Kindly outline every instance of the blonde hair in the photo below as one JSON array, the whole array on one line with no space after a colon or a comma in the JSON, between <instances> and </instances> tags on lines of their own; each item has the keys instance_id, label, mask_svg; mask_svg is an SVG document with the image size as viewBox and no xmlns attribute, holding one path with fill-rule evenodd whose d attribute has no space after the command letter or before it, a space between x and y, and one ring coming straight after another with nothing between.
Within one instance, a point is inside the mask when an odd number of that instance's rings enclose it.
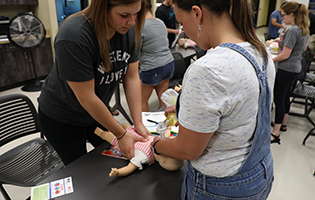
<instances>
[{"instance_id":1,"label":"blonde hair","mask_svg":"<svg viewBox=\"0 0 315 200\"><path fill-rule=\"evenodd\" d=\"M67 18L68 19L73 16L81 14L84 15L91 25L98 41L100 52L101 57L105 71L110 71L112 66L110 58L109 51L110 46L109 41L106 37L108 29L108 22L107 15L113 7L118 6L135 3L136 2L141 1L141 9L137 15L135 27L135 39L136 51L139 46L141 38L141 31L145 20L146 10L146 0L92 0L89 6L83 10L79 12L74 14Z\"/></svg>"},{"instance_id":2,"label":"blonde hair","mask_svg":"<svg viewBox=\"0 0 315 200\"><path fill-rule=\"evenodd\" d=\"M309 30L310 23L308 10L306 6L297 2L293 1L285 3L281 8L284 13L288 14L293 13L295 17L294 20L295 24L300 28L302 29L302 35L305 36L309 35L310 31Z\"/></svg>"}]
</instances>

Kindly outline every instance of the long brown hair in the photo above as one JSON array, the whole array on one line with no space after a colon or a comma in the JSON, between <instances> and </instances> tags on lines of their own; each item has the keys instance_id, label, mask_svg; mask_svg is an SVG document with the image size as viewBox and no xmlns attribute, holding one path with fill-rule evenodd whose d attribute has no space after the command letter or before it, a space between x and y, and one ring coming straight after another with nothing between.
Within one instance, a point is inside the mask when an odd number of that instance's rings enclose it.
<instances>
[{"instance_id":1,"label":"long brown hair","mask_svg":"<svg viewBox=\"0 0 315 200\"><path fill-rule=\"evenodd\" d=\"M110 71L111 67L112 67L109 52L109 41L106 37L108 29L108 22L107 15L113 7L118 6L130 4L141 1L141 9L137 15L135 27L135 39L136 49L138 48L140 43L141 37L141 31L145 20L146 10L146 0L92 0L89 6L80 12L76 13L69 17L67 19L73 16L81 14L84 15L91 25L97 38L100 50L100 53L104 68L105 71Z\"/></svg>"},{"instance_id":2,"label":"long brown hair","mask_svg":"<svg viewBox=\"0 0 315 200\"><path fill-rule=\"evenodd\" d=\"M303 36L307 36L310 32L309 29L310 23L308 10L306 6L297 2L293 1L289 2L288 2L281 7L282 11L286 13L287 14L293 13L295 17L294 20L295 24L300 28L302 29L302 34Z\"/></svg>"},{"instance_id":3,"label":"long brown hair","mask_svg":"<svg viewBox=\"0 0 315 200\"><path fill-rule=\"evenodd\" d=\"M191 0L173 0L173 3L181 9L187 12L190 12L193 5L196 5L200 7L202 6L218 16L222 15L224 12L229 13L234 24L240 32L243 37L251 44L262 54L265 59L267 59L267 52L264 45L258 38L254 30L252 18L252 8L249 0Z\"/></svg>"}]
</instances>

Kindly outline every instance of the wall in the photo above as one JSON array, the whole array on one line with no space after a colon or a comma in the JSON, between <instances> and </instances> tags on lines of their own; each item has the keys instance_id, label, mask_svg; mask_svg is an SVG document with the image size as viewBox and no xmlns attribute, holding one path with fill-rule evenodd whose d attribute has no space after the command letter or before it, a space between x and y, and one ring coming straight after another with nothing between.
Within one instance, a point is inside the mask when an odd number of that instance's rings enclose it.
<instances>
[{"instance_id":1,"label":"wall","mask_svg":"<svg viewBox=\"0 0 315 200\"><path fill-rule=\"evenodd\" d=\"M266 24L267 17L266 16L268 9L269 4L269 0L265 1L267 0L260 0L259 4L259 8L258 12L257 21L256 27L265 26Z\"/></svg>"},{"instance_id":2,"label":"wall","mask_svg":"<svg viewBox=\"0 0 315 200\"><path fill-rule=\"evenodd\" d=\"M294 0L294 1L304 4L308 7L309 5L309 0ZM293 1L291 0L286 0L289 1Z\"/></svg>"}]
</instances>

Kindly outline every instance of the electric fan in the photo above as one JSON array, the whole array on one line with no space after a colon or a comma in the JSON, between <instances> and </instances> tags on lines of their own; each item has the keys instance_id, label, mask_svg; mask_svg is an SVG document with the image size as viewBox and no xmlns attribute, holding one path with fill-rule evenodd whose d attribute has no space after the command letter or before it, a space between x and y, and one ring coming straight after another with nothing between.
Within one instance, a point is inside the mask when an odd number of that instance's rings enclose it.
<instances>
[{"instance_id":1,"label":"electric fan","mask_svg":"<svg viewBox=\"0 0 315 200\"><path fill-rule=\"evenodd\" d=\"M7 35L10 42L15 45L19 47L24 49L24 51L28 50L31 57L31 62L33 69L33 71L35 78L25 84L22 88L23 91L40 91L42 86L42 82L37 79L37 75L35 67L32 49L36 47L42 43L45 38L46 34L45 28L43 24L35 15L27 13L21 13L11 19L8 26L8 30Z\"/></svg>"}]
</instances>

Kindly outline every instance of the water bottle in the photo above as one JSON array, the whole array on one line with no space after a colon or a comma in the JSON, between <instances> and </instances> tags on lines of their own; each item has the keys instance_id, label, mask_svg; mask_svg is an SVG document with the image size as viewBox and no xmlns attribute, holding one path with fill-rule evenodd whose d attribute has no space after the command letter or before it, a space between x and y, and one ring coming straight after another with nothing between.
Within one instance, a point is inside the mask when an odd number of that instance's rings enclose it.
<instances>
[{"instance_id":1,"label":"water bottle","mask_svg":"<svg viewBox=\"0 0 315 200\"><path fill-rule=\"evenodd\" d=\"M169 113L166 118L163 122L159 122L157 126L157 130L156 128L158 134L159 134L161 138L165 137L165 134L167 130L167 127L171 126L175 126L177 122L177 118L175 113Z\"/></svg>"}]
</instances>

